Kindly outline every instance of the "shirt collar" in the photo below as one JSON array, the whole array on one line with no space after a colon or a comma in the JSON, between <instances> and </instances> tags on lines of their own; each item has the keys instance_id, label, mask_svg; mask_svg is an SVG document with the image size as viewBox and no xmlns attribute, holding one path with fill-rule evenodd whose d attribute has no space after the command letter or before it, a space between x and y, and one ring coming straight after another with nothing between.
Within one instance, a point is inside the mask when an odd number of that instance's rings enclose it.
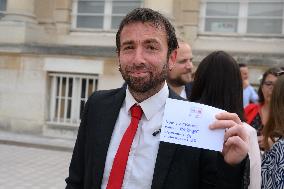
<instances>
[{"instance_id":1,"label":"shirt collar","mask_svg":"<svg viewBox=\"0 0 284 189\"><path fill-rule=\"evenodd\" d=\"M125 104L126 102L126 109L129 114L130 112L130 108L135 104L136 104L140 105L147 120L149 120L164 106L169 95L169 90L167 85L166 82L162 88L159 92L140 103L136 102L136 101L127 88L126 93Z\"/></svg>"},{"instance_id":2,"label":"shirt collar","mask_svg":"<svg viewBox=\"0 0 284 189\"><path fill-rule=\"evenodd\" d=\"M181 91L180 96L186 99L187 99L186 91L185 90L185 86L182 86L182 90Z\"/></svg>"}]
</instances>

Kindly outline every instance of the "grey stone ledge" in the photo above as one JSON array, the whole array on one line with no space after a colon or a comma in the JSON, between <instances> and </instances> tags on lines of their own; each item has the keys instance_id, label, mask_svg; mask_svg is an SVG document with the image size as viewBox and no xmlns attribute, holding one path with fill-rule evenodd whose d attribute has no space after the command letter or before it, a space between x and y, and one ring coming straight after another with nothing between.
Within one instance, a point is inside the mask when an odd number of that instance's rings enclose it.
<instances>
[{"instance_id":1,"label":"grey stone ledge","mask_svg":"<svg viewBox=\"0 0 284 189\"><path fill-rule=\"evenodd\" d=\"M268 67L277 66L284 66L284 53L280 54L264 53L251 53L233 52L227 52L235 58L238 63L244 63L248 65L257 66L263 66L265 67L270 66ZM197 63L198 63L209 54L212 52L210 51L193 51L194 57L194 62Z\"/></svg>"},{"instance_id":2,"label":"grey stone ledge","mask_svg":"<svg viewBox=\"0 0 284 189\"><path fill-rule=\"evenodd\" d=\"M4 131L0 131L0 144L5 144L21 146L37 148L54 150L63 151L72 151L74 147L75 141L75 140L66 139L41 136L32 135L20 133L15 133Z\"/></svg>"},{"instance_id":3,"label":"grey stone ledge","mask_svg":"<svg viewBox=\"0 0 284 189\"><path fill-rule=\"evenodd\" d=\"M46 44L39 44L35 43L27 44L11 44L4 43L0 44L0 53L10 53L31 54L37 54L58 55L69 55L86 56L90 56L109 57L115 57L116 53L116 48L112 46L90 46L68 45Z\"/></svg>"}]
</instances>

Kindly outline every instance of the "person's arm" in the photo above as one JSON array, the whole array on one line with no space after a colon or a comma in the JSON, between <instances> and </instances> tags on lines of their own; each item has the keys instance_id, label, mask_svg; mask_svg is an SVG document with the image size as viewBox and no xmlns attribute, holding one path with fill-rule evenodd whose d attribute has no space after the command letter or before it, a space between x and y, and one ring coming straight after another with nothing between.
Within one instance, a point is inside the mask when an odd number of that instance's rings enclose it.
<instances>
[{"instance_id":1,"label":"person's arm","mask_svg":"<svg viewBox=\"0 0 284 189\"><path fill-rule=\"evenodd\" d=\"M249 160L248 156L239 164L233 166L226 163L223 156L220 152L209 150L202 150L200 158L200 178L199 189L247 189L249 182L249 175L250 167Z\"/></svg>"},{"instance_id":2,"label":"person's arm","mask_svg":"<svg viewBox=\"0 0 284 189\"><path fill-rule=\"evenodd\" d=\"M218 174L217 183L217 187L215 188L222 189L247 189L250 183L250 160L248 154L239 164L235 165L231 165L227 164L224 160L224 158L220 152L218 155L217 162Z\"/></svg>"},{"instance_id":3,"label":"person's arm","mask_svg":"<svg viewBox=\"0 0 284 189\"><path fill-rule=\"evenodd\" d=\"M223 112L216 115L216 119L217 119L214 123L210 125L210 129L225 129L224 141L222 153L218 156L217 163L218 175L217 184L217 188L247 188L249 183L249 171L250 171L248 154L249 146L249 134L245 128L245 127L239 118L237 114L233 113ZM231 187L233 182L235 186Z\"/></svg>"},{"instance_id":4,"label":"person's arm","mask_svg":"<svg viewBox=\"0 0 284 189\"><path fill-rule=\"evenodd\" d=\"M263 175L262 185L266 188L284 188L284 179L283 175L284 171L284 163L283 159L284 153L284 141L279 141L275 143L270 151L265 153L269 153L270 154L265 154L261 164L265 165L262 168L262 177Z\"/></svg>"},{"instance_id":5,"label":"person's arm","mask_svg":"<svg viewBox=\"0 0 284 189\"><path fill-rule=\"evenodd\" d=\"M84 185L84 175L85 169L84 171L85 163L85 142L87 119L88 105L88 101L85 106L83 116L82 115L80 126L78 132L77 138L73 152L72 158L71 161L69 168L69 175L66 179L66 189L83 189Z\"/></svg>"},{"instance_id":6,"label":"person's arm","mask_svg":"<svg viewBox=\"0 0 284 189\"><path fill-rule=\"evenodd\" d=\"M255 90L252 86L250 86L250 90L251 90L250 94L250 98L249 101L255 103L257 103L259 99L258 95Z\"/></svg>"},{"instance_id":7,"label":"person's arm","mask_svg":"<svg viewBox=\"0 0 284 189\"><path fill-rule=\"evenodd\" d=\"M248 130L249 134L249 150L250 168L250 182L249 189L261 188L261 155L258 143L257 134L256 130L252 127L249 125L245 123L244 125L247 130Z\"/></svg>"}]
</instances>

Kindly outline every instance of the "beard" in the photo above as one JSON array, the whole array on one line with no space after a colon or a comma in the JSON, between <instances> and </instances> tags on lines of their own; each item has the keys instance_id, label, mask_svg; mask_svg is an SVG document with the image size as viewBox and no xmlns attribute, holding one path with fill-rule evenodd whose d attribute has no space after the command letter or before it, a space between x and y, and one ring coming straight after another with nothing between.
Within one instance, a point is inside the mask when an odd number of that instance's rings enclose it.
<instances>
[{"instance_id":1,"label":"beard","mask_svg":"<svg viewBox=\"0 0 284 189\"><path fill-rule=\"evenodd\" d=\"M123 70L119 64L119 71L120 71L123 78L131 91L139 93L144 93L150 91L159 87L165 80L167 76L168 67L167 63L165 63L161 71L162 72L158 72L156 68L154 68L151 66L147 66L143 64L136 66L126 66ZM136 70L141 70L145 71L145 70L150 74L146 77L134 77L129 74L130 73Z\"/></svg>"},{"instance_id":2,"label":"beard","mask_svg":"<svg viewBox=\"0 0 284 189\"><path fill-rule=\"evenodd\" d=\"M171 83L176 86L183 86L189 83L191 80L189 77L190 76L186 76L180 75L180 76L174 79L171 79Z\"/></svg>"}]
</instances>

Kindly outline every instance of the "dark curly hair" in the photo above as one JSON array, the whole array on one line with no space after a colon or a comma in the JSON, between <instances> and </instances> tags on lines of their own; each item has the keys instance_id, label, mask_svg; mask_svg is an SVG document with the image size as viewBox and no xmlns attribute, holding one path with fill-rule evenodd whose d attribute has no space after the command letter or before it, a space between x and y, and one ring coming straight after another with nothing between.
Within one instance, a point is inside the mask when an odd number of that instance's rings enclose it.
<instances>
[{"instance_id":1,"label":"dark curly hair","mask_svg":"<svg viewBox=\"0 0 284 189\"><path fill-rule=\"evenodd\" d=\"M174 28L167 18L165 17L160 13L151 9L147 8L136 8L126 15L119 25L119 28L116 34L116 50L119 54L120 50L120 39L121 31L123 30L124 26L129 24L132 23L139 22L146 23L151 23L157 28L163 28L165 31L167 35L168 50L167 54L168 58L172 51L178 48L178 43Z\"/></svg>"}]
</instances>

